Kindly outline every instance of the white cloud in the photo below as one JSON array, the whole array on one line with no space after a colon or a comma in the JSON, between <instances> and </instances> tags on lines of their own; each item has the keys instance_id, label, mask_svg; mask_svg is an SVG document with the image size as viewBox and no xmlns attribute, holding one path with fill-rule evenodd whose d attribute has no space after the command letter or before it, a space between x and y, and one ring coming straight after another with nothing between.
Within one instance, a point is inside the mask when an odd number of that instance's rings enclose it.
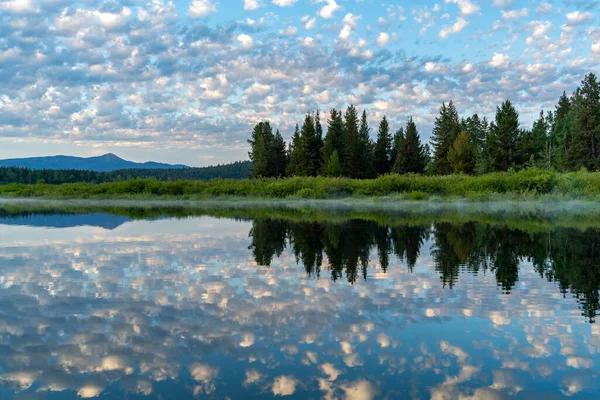
<instances>
[{"instance_id":1,"label":"white cloud","mask_svg":"<svg viewBox=\"0 0 600 400\"><path fill-rule=\"evenodd\" d=\"M472 72L474 68L473 64L469 63L467 63L460 69L464 72L467 73Z\"/></svg>"},{"instance_id":2,"label":"white cloud","mask_svg":"<svg viewBox=\"0 0 600 400\"><path fill-rule=\"evenodd\" d=\"M501 11L503 20L515 20L528 16L528 10L527 8L523 8L519 10L511 10L505 11L503 10Z\"/></svg>"},{"instance_id":3,"label":"white cloud","mask_svg":"<svg viewBox=\"0 0 600 400\"><path fill-rule=\"evenodd\" d=\"M261 0L244 0L244 10L248 10L250 11L255 10L259 8L264 7L264 5Z\"/></svg>"},{"instance_id":4,"label":"white cloud","mask_svg":"<svg viewBox=\"0 0 600 400\"><path fill-rule=\"evenodd\" d=\"M275 396L285 396L294 394L298 381L294 378L290 376L281 376L274 379L272 387L272 391Z\"/></svg>"},{"instance_id":5,"label":"white cloud","mask_svg":"<svg viewBox=\"0 0 600 400\"><path fill-rule=\"evenodd\" d=\"M291 25L289 25L285 30L281 29L279 30L279 34L283 36L293 36L297 34L297 28Z\"/></svg>"},{"instance_id":6,"label":"white cloud","mask_svg":"<svg viewBox=\"0 0 600 400\"><path fill-rule=\"evenodd\" d=\"M456 22L453 24L448 26L444 26L439 32L439 36L443 39L447 38L449 35L461 32L468 24L466 20L467 19L461 18L463 17L458 17Z\"/></svg>"},{"instance_id":7,"label":"white cloud","mask_svg":"<svg viewBox=\"0 0 600 400\"><path fill-rule=\"evenodd\" d=\"M322 3L326 3L318 12L319 16L325 19L329 19L333 17L335 12L341 8L336 2L335 0L319 0L318 2Z\"/></svg>"},{"instance_id":8,"label":"white cloud","mask_svg":"<svg viewBox=\"0 0 600 400\"><path fill-rule=\"evenodd\" d=\"M209 14L217 11L216 6L211 0L193 0L190 5L188 11L188 15L192 18L196 18L205 16Z\"/></svg>"},{"instance_id":9,"label":"white cloud","mask_svg":"<svg viewBox=\"0 0 600 400\"><path fill-rule=\"evenodd\" d=\"M253 47L253 41L252 37L246 34L240 34L237 38L241 45L241 49L246 50L251 50Z\"/></svg>"},{"instance_id":10,"label":"white cloud","mask_svg":"<svg viewBox=\"0 0 600 400\"><path fill-rule=\"evenodd\" d=\"M566 14L567 24L572 25L578 25L584 23L593 19L594 17L592 13L588 12L585 12L576 11Z\"/></svg>"},{"instance_id":11,"label":"white cloud","mask_svg":"<svg viewBox=\"0 0 600 400\"><path fill-rule=\"evenodd\" d=\"M290 7L295 4L297 0L272 0L272 3L278 6L283 7Z\"/></svg>"},{"instance_id":12,"label":"white cloud","mask_svg":"<svg viewBox=\"0 0 600 400\"><path fill-rule=\"evenodd\" d=\"M500 53L494 53L494 55L490 61L489 60L489 65L496 68L506 66L510 60L510 58L508 55Z\"/></svg>"},{"instance_id":13,"label":"white cloud","mask_svg":"<svg viewBox=\"0 0 600 400\"><path fill-rule=\"evenodd\" d=\"M311 18L305 23L304 28L307 30L313 29L316 25L316 18L312 17L314 18Z\"/></svg>"},{"instance_id":14,"label":"white cloud","mask_svg":"<svg viewBox=\"0 0 600 400\"><path fill-rule=\"evenodd\" d=\"M445 3L452 3L457 4L462 15L471 15L476 13L480 11L480 7L477 5L468 0L444 0Z\"/></svg>"},{"instance_id":15,"label":"white cloud","mask_svg":"<svg viewBox=\"0 0 600 400\"><path fill-rule=\"evenodd\" d=\"M376 44L380 47L384 47L385 46L389 43L390 37L390 35L386 32L381 32L376 40Z\"/></svg>"},{"instance_id":16,"label":"white cloud","mask_svg":"<svg viewBox=\"0 0 600 400\"><path fill-rule=\"evenodd\" d=\"M549 13L552 9L552 4L548 2L543 2L537 7L536 12L540 14L545 14Z\"/></svg>"},{"instance_id":17,"label":"white cloud","mask_svg":"<svg viewBox=\"0 0 600 400\"><path fill-rule=\"evenodd\" d=\"M514 0L494 0L493 2L493 6L496 7L503 8L508 6L512 4Z\"/></svg>"},{"instance_id":18,"label":"white cloud","mask_svg":"<svg viewBox=\"0 0 600 400\"><path fill-rule=\"evenodd\" d=\"M592 44L591 49L592 53L600 55L600 41L597 41Z\"/></svg>"},{"instance_id":19,"label":"white cloud","mask_svg":"<svg viewBox=\"0 0 600 400\"><path fill-rule=\"evenodd\" d=\"M348 39L353 29L357 27L359 21L362 17L351 13L347 13L343 19L344 24L342 29L339 34L339 38L344 40Z\"/></svg>"},{"instance_id":20,"label":"white cloud","mask_svg":"<svg viewBox=\"0 0 600 400\"><path fill-rule=\"evenodd\" d=\"M24 14L33 13L38 11L33 1L31 0L7 0L9 1L4 1L0 3L0 10L16 14Z\"/></svg>"}]
</instances>

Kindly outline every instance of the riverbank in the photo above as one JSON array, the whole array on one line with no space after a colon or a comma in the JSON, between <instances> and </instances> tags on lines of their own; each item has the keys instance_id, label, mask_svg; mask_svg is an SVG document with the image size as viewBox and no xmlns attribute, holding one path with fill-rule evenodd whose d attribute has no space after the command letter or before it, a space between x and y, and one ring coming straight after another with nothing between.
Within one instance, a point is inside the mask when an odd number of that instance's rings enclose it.
<instances>
[{"instance_id":1,"label":"riverbank","mask_svg":"<svg viewBox=\"0 0 600 400\"><path fill-rule=\"evenodd\" d=\"M280 179L265 179L190 181L185 180L168 182L149 179L137 179L128 181L95 184L79 183L57 185L39 184L9 184L0 186L0 197L19 198L82 199L177 199L196 200L220 198L242 199L378 199L383 201L424 200L434 201L443 200L495 201L518 200L600 200L600 172L590 172L582 171L563 174L539 169L527 169L516 172L493 173L479 176L453 175L445 176L387 175L371 180L358 180L343 178L311 177L296 177Z\"/></svg>"}]
</instances>

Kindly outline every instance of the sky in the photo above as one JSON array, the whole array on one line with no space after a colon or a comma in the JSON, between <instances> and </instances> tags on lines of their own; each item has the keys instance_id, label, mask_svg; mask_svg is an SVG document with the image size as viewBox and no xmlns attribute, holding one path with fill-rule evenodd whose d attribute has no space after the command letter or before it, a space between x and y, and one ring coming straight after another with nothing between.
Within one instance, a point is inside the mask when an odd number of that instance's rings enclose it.
<instances>
[{"instance_id":1,"label":"sky","mask_svg":"<svg viewBox=\"0 0 600 400\"><path fill-rule=\"evenodd\" d=\"M386 115L395 131L412 115L424 141L428 139L441 102L453 100L461 116L477 113L492 119L497 105L510 98L520 111L522 126L527 129L542 109L552 110L563 90L570 94L588 72L600 73L600 2L588 0L537 1L495 0L378 1L372 0L80 0L0 0L0 158L62 154L88 156L112 152L133 161L158 161L201 166L247 159L247 139L255 122L268 119L288 140L305 113L319 108L324 126L330 108L346 108L349 104L367 110L373 138L382 115Z\"/></svg>"}]
</instances>

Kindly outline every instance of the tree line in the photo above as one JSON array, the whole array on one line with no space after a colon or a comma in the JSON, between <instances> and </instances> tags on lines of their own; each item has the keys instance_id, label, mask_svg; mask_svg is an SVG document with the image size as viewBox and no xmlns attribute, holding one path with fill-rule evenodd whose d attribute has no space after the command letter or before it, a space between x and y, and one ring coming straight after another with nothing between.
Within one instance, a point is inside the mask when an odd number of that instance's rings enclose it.
<instances>
[{"instance_id":1,"label":"tree line","mask_svg":"<svg viewBox=\"0 0 600 400\"><path fill-rule=\"evenodd\" d=\"M488 224L439 222L427 225L401 225L390 227L371 221L355 219L340 223L287 221L283 219L254 218L250 232L251 242L250 248L258 265L270 266L274 257L280 257L288 246L297 262L301 262L307 274L319 278L324 267L334 281L344 278L353 285L360 278L367 280L373 252L377 253L378 263L384 273L396 262L389 257L394 256L412 272L427 240L432 239L431 256L434 270L440 275L441 286L452 288L458 284L460 273L493 273L499 289L506 293L511 292L519 280L520 263L524 260L530 261L538 274L549 281L557 282L562 295L572 294L577 300L584 316L593 324L600 308L600 254L589 250L600 247L600 231L593 229L584 231L568 228L535 232Z\"/></svg>"},{"instance_id":2,"label":"tree line","mask_svg":"<svg viewBox=\"0 0 600 400\"><path fill-rule=\"evenodd\" d=\"M253 163L253 177L323 176L359 178L372 178L389 173L408 173L442 175L457 173L466 174L481 174L534 167L564 172L584 168L591 171L600 170L600 85L596 76L590 72L570 97L564 91L553 111L542 111L530 130L522 128L518 112L509 99L496 108L495 118L491 121L476 114L461 118L453 101L442 103L434 123L430 143L423 144L412 116L393 135L386 115L380 122L375 140L371 139L366 110L360 115L352 104L344 112L334 109L330 111L324 136L319 112L307 113L301 126L297 125L288 146L278 130L274 133L270 122L264 121L256 124L248 141L251 147L249 156Z\"/></svg>"},{"instance_id":3,"label":"tree line","mask_svg":"<svg viewBox=\"0 0 600 400\"><path fill-rule=\"evenodd\" d=\"M129 169L106 172L102 172L82 170L39 170L17 167L0 167L0 184L16 183L21 184L30 184L43 183L52 184L75 183L96 183L128 181L134 179L147 178L163 181L190 180L199 180L206 181L216 179L244 179L250 176L253 164L249 161L239 161L234 163L198 168L166 169Z\"/></svg>"}]
</instances>

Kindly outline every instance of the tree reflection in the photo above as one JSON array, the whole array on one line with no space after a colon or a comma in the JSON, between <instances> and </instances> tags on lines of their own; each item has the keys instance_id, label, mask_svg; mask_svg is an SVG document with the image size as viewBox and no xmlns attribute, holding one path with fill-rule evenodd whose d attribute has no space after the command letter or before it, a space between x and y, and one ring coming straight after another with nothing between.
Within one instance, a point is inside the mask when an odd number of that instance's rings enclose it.
<instances>
[{"instance_id":1,"label":"tree reflection","mask_svg":"<svg viewBox=\"0 0 600 400\"><path fill-rule=\"evenodd\" d=\"M471 222L467 223L436 222L431 225L403 225L390 227L371 221L356 219L339 222L299 222L264 218L254 220L250 234L252 241L250 248L257 263L269 267L274 257L279 257L288 245L297 261L303 265L308 275L319 278L324 263L334 282L344 277L352 285L360 278L367 280L372 255L376 253L381 270L386 273L391 264L391 256L394 256L412 272L421 253L428 250L423 248L427 239L431 237L430 253L434 269L439 273L442 286L452 288L458 283L461 272L476 274L489 272L494 274L499 288L505 293L510 293L519 279L519 267L522 262L531 262L535 270L543 277L558 284L564 296L569 292L577 299L583 314L590 322L594 322L600 306L600 230L591 229L586 231L559 228L544 232L529 232L500 225L491 225Z\"/></svg>"}]
</instances>

